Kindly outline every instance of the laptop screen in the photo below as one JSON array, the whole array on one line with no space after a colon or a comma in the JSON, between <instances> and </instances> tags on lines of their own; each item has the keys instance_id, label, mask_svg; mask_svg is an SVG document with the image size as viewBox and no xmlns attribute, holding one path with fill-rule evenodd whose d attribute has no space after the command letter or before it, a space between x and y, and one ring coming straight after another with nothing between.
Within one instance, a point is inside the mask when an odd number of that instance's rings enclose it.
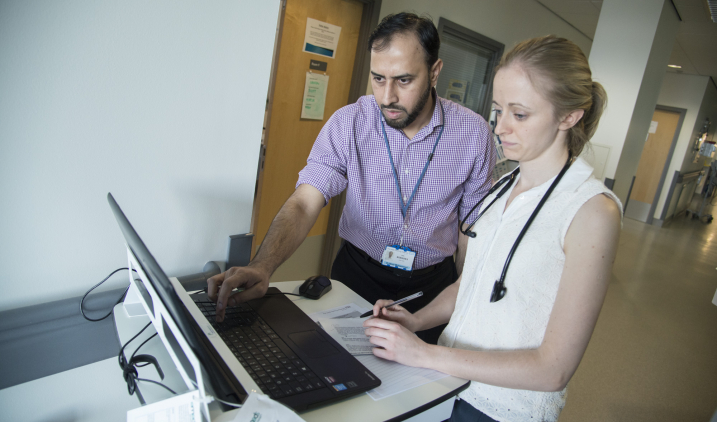
<instances>
[{"instance_id":1,"label":"laptop screen","mask_svg":"<svg viewBox=\"0 0 717 422\"><path fill-rule=\"evenodd\" d=\"M244 402L247 394L237 381L229 383L227 381L236 379L224 366L216 351L212 350L208 339L199 337L205 335L198 329L194 329L196 323L187 316L187 311L169 279L152 255L131 224L115 200L111 193L107 194L108 201L123 234L127 245L136 258L143 271L176 325L208 375L215 394L227 400ZM151 297L149 301L143 296L146 302L151 307Z\"/></svg>"}]
</instances>

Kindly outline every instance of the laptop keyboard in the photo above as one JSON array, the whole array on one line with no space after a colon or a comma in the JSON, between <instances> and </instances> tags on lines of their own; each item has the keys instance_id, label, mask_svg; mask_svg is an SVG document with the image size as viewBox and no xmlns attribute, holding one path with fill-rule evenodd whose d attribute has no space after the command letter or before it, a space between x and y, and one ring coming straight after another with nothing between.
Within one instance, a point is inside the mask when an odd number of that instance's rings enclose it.
<instances>
[{"instance_id":1,"label":"laptop keyboard","mask_svg":"<svg viewBox=\"0 0 717 422\"><path fill-rule=\"evenodd\" d=\"M278 399L289 396L326 387L324 383L296 356L280 338L259 316L252 308L245 304L226 308L224 322L216 323L216 304L212 302L194 302L206 317L262 391L274 399Z\"/></svg>"}]
</instances>

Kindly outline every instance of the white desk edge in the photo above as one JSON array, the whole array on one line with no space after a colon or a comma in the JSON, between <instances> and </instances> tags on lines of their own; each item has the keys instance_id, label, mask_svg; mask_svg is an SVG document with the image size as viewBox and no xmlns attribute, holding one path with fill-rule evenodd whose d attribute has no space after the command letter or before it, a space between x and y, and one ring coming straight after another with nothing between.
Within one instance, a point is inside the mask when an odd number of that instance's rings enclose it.
<instances>
[{"instance_id":1,"label":"white desk edge","mask_svg":"<svg viewBox=\"0 0 717 422\"><path fill-rule=\"evenodd\" d=\"M428 409L454 396L467 384L466 380L455 377L447 377L381 400L375 401L365 393L340 401L302 412L300 416L308 422L321 421L332 421L403 420ZM319 300L312 300L301 297L287 296L301 309L308 314L332 308L352 302L362 307L371 308L370 304L340 282L332 280L332 290ZM156 357L165 373L165 378L162 382L181 394L187 390L163 345L159 339L153 339L141 348L141 353L150 354ZM121 303L114 307L115 322L120 342L122 345L150 321L147 316L128 317ZM161 387L147 383L140 383L141 391L148 403L171 397L171 394ZM225 422L233 420L237 410L222 413L218 406L211 406L212 422ZM271 287L276 287L285 292L298 293L298 288L302 281L272 282ZM151 326L125 349L128 357L141 342L155 332ZM150 367L140 368L140 377L159 381L156 371ZM119 367L117 376L122 376Z\"/></svg>"}]
</instances>

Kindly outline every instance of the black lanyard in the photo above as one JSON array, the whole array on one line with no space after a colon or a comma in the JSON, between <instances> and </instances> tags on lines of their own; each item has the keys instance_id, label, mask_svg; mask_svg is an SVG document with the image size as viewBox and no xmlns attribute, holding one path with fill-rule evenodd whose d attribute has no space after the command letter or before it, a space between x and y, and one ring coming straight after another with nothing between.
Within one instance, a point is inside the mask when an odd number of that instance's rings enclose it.
<instances>
[{"instance_id":1,"label":"black lanyard","mask_svg":"<svg viewBox=\"0 0 717 422\"><path fill-rule=\"evenodd\" d=\"M554 181L548 189L522 229L509 253L505 263L499 280L494 283L494 287L491 295L490 302L496 302L500 300L505 296L507 289L504 284L506 275L514 254L523 237L539 212L572 163L572 157L569 156L566 163ZM483 200L474 206L461 224L461 231L470 237L477 237L474 232L469 231L493 204L510 188L519 172L519 167L508 176L502 179L486 194L486 197L492 193L503 184L506 184L493 201L485 208L465 231L462 230L462 226L470 214Z\"/></svg>"},{"instance_id":2,"label":"black lanyard","mask_svg":"<svg viewBox=\"0 0 717 422\"><path fill-rule=\"evenodd\" d=\"M442 105L440 99L436 98L437 102L440 106L443 123L441 127L436 141L419 178L408 201L404 204L398 177L392 156L389 143L383 123L382 121L381 124L382 131L388 153L393 174L401 205L400 210L405 221L406 214L415 194L425 175L428 166L432 159L443 132L446 123Z\"/></svg>"}]
</instances>

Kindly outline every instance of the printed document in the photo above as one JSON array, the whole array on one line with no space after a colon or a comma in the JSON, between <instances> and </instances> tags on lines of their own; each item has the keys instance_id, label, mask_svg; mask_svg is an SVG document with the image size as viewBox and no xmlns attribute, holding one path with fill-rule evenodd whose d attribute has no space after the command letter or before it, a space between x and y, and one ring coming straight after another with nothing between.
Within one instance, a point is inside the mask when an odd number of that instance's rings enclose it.
<instances>
[{"instance_id":1,"label":"printed document","mask_svg":"<svg viewBox=\"0 0 717 422\"><path fill-rule=\"evenodd\" d=\"M326 310L310 314L309 316L312 320L316 321L320 319L347 318L357 318L364 313L370 310L372 308L364 308L359 306L354 303L350 303L345 305L340 306Z\"/></svg>"},{"instance_id":2,"label":"printed document","mask_svg":"<svg viewBox=\"0 0 717 422\"><path fill-rule=\"evenodd\" d=\"M346 323L348 328L353 327L363 329L363 320L357 317L371 309L363 308L353 303L344 305L308 315L318 323L338 342L353 354L357 355L356 358L383 382L380 386L366 393L373 399L377 401L425 384L447 377L448 375L438 371L422 368L415 368L379 358L373 355L371 349L366 353L361 354L355 353L341 341L337 330L333 334L327 326ZM374 347L368 340L364 333L359 333L357 329L353 334L360 339L362 334L370 346ZM367 343L359 342L348 342L358 348L361 343L365 348Z\"/></svg>"},{"instance_id":3,"label":"printed document","mask_svg":"<svg viewBox=\"0 0 717 422\"><path fill-rule=\"evenodd\" d=\"M320 319L315 321L343 347L353 355L371 355L374 346L369 340L364 331L363 323L365 319L355 318L337 318L333 319Z\"/></svg>"}]
</instances>

